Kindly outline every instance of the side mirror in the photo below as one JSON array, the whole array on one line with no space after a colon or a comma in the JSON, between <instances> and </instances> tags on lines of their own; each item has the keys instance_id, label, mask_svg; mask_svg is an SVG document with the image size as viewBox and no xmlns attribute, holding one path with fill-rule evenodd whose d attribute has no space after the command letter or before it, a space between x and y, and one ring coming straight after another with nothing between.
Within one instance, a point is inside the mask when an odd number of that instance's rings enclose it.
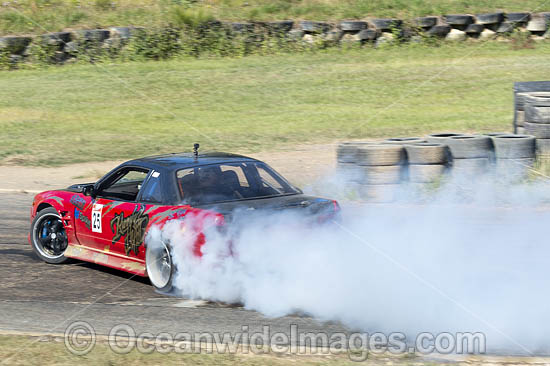
<instances>
[{"instance_id":1,"label":"side mirror","mask_svg":"<svg viewBox=\"0 0 550 366\"><path fill-rule=\"evenodd\" d=\"M83 188L82 192L85 196L89 196L93 198L95 197L96 193L93 185L88 185Z\"/></svg>"}]
</instances>

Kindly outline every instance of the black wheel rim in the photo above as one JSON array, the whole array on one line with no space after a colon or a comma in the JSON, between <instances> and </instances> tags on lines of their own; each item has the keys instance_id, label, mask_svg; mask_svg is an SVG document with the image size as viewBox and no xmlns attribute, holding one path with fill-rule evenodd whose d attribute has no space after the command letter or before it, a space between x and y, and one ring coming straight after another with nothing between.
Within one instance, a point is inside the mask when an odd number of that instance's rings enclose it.
<instances>
[{"instance_id":1,"label":"black wheel rim","mask_svg":"<svg viewBox=\"0 0 550 366\"><path fill-rule=\"evenodd\" d=\"M40 218L39 222L36 223L33 233L34 237L34 241L39 252L44 256L51 259L55 259L63 256L68 244L66 233L61 218L57 215L51 213Z\"/></svg>"}]
</instances>

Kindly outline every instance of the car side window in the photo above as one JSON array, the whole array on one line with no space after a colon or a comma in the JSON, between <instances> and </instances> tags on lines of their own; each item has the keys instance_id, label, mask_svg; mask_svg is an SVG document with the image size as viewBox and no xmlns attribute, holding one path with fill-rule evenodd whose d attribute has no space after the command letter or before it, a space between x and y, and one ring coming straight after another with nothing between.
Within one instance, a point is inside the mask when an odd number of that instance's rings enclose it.
<instances>
[{"instance_id":1,"label":"car side window","mask_svg":"<svg viewBox=\"0 0 550 366\"><path fill-rule=\"evenodd\" d=\"M144 186L141 190L141 196L140 200L144 202L157 203L162 203L163 199L162 191L161 186L161 180L160 173L156 171L153 171L150 176L148 180L146 181Z\"/></svg>"},{"instance_id":2,"label":"car side window","mask_svg":"<svg viewBox=\"0 0 550 366\"><path fill-rule=\"evenodd\" d=\"M268 172L262 167L258 167L257 170L263 187L266 188L275 190L278 193L284 193L285 189L282 185L273 175Z\"/></svg>"},{"instance_id":3,"label":"car side window","mask_svg":"<svg viewBox=\"0 0 550 366\"><path fill-rule=\"evenodd\" d=\"M232 183L237 187L242 188L249 187L249 183L245 175L241 166L239 165L221 165L220 167L223 175L228 181ZM233 172L231 173L225 173L227 172Z\"/></svg>"},{"instance_id":4,"label":"car side window","mask_svg":"<svg viewBox=\"0 0 550 366\"><path fill-rule=\"evenodd\" d=\"M143 183L149 172L147 169L135 168L125 168L115 174L114 180L100 189L98 196L118 200L131 201L135 201Z\"/></svg>"}]
</instances>

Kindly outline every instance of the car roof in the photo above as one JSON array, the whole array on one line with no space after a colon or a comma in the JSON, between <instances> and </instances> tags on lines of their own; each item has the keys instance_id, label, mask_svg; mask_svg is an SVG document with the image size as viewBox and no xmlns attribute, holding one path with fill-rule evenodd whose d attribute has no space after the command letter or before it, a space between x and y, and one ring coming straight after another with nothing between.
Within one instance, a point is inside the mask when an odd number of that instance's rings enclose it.
<instances>
[{"instance_id":1,"label":"car roof","mask_svg":"<svg viewBox=\"0 0 550 366\"><path fill-rule=\"evenodd\" d=\"M134 165L143 166L151 168L172 169L182 169L204 165L226 163L230 162L259 161L257 160L246 156L222 152L214 152L202 153L195 157L193 153L185 152L175 153L152 156L131 160L122 165Z\"/></svg>"}]
</instances>

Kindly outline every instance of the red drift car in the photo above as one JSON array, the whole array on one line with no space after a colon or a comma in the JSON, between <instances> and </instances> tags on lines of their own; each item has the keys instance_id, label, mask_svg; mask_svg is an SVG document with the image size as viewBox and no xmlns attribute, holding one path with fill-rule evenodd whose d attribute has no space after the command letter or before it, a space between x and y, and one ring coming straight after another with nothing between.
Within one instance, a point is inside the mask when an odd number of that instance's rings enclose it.
<instances>
[{"instance_id":1,"label":"red drift car","mask_svg":"<svg viewBox=\"0 0 550 366\"><path fill-rule=\"evenodd\" d=\"M142 276L148 276L153 286L162 291L171 290L174 269L168 244L164 243L157 249L147 248L143 240L151 227L158 225L162 227L167 221L177 219L185 226L185 218L190 216L213 219L203 221L223 225L227 223L227 216L239 208L244 208L248 211L256 209L297 209L314 216L316 220L323 221L329 220L339 215L339 207L336 201L307 196L263 162L245 156L223 153L198 154L195 148L195 153L179 153L142 158L123 163L95 183L73 185L66 189L43 192L35 196L32 208L29 240L37 256L49 263L61 263L73 258L96 263ZM201 257L201 247L204 243L203 228L199 228L193 253Z\"/></svg>"}]
</instances>

